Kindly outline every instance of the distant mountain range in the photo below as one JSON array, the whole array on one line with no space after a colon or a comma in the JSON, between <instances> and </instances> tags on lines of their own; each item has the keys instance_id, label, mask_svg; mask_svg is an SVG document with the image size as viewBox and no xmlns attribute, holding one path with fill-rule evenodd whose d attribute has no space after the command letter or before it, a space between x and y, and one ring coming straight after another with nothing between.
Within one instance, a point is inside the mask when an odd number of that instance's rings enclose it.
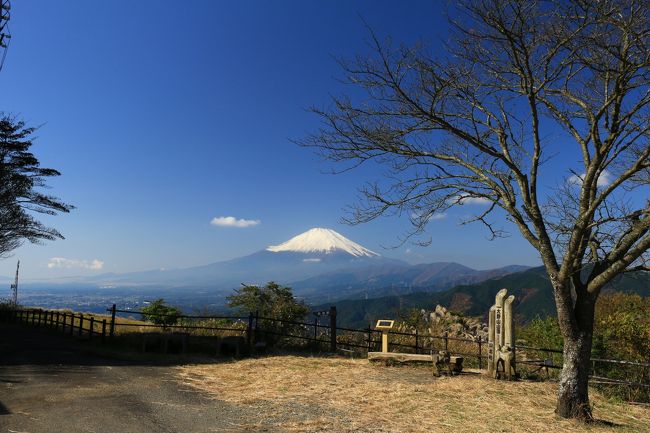
<instances>
[{"instance_id":1,"label":"distant mountain range","mask_svg":"<svg viewBox=\"0 0 650 433\"><path fill-rule=\"evenodd\" d=\"M295 293L314 302L338 299L377 297L391 295L401 295L424 291L428 292L445 290L457 285L475 283L528 269L526 266L513 265L489 270L476 270L454 262L437 262L428 264L408 265L403 263L387 264L344 269L330 272L292 283Z\"/></svg>"},{"instance_id":2,"label":"distant mountain range","mask_svg":"<svg viewBox=\"0 0 650 433\"><path fill-rule=\"evenodd\" d=\"M339 322L344 326L363 328L379 319L393 319L413 308L431 310L438 304L444 306L453 311L470 316L486 316L497 292L503 288L507 288L509 293L515 295L515 314L518 321L524 322L532 319L536 316L545 317L556 313L551 284L543 267L536 267L508 275L471 284L457 286L448 290L437 292L420 292L408 294L386 296L369 299L343 300L332 303L337 306ZM605 287L604 291L618 291L650 296L650 272L636 272L620 275ZM331 304L314 307L320 309Z\"/></svg>"},{"instance_id":3,"label":"distant mountain range","mask_svg":"<svg viewBox=\"0 0 650 433\"><path fill-rule=\"evenodd\" d=\"M536 316L555 314L555 307L550 283L544 269L514 265L488 270L476 270L457 263L445 262L411 265L399 260L383 257L330 229L314 228L282 243L243 257L192 268L162 271L158 270L120 274L105 274L83 278L68 278L37 282L23 282L20 287L33 294L22 292L33 305L53 306L57 308L70 307L73 301L79 309L103 311L114 302L138 309L145 299L163 298L188 311L207 309L224 312L227 296L242 283L263 284L271 280L292 287L295 295L319 310L336 304L340 325L348 327L364 327L380 318L395 318L411 308L432 309L439 303L453 311L473 316L484 316L493 302L497 291L506 287L515 297L515 312L518 320L526 321ZM650 296L650 273L639 272L620 276L608 286L606 290L617 290ZM7 287L12 279L4 276Z\"/></svg>"},{"instance_id":4,"label":"distant mountain range","mask_svg":"<svg viewBox=\"0 0 650 433\"><path fill-rule=\"evenodd\" d=\"M296 295L311 303L316 303L348 298L360 298L412 293L419 291L439 291L461 284L476 283L528 268L514 265L496 269L479 271L459 264L446 262L414 265L398 260L384 257L346 238L333 230L321 228L313 228L282 243L243 257L191 268L170 270L154 270L121 274L103 274L91 277L71 278L41 282L38 286L85 286L98 288L151 290L157 288L164 289L167 293L170 289L208 292L222 299L242 284L264 284L270 280L292 287Z\"/></svg>"}]
</instances>

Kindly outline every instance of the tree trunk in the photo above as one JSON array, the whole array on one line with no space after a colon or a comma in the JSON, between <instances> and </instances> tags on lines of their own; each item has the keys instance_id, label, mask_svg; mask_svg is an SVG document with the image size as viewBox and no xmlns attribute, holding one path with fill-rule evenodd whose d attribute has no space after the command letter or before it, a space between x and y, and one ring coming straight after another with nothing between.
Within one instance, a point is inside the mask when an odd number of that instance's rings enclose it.
<instances>
[{"instance_id":1,"label":"tree trunk","mask_svg":"<svg viewBox=\"0 0 650 433\"><path fill-rule=\"evenodd\" d=\"M563 351L564 359L558 390L558 397L556 413L563 418L575 418L585 420L591 420L592 418L588 394L588 380L590 368L590 362L592 342L592 336L591 332L580 332L577 338L565 338Z\"/></svg>"},{"instance_id":2,"label":"tree trunk","mask_svg":"<svg viewBox=\"0 0 650 433\"><path fill-rule=\"evenodd\" d=\"M560 416L566 418L574 418L588 421L592 419L591 409L588 394L588 384L593 334L593 327L595 308L595 298L581 290L577 293L574 308L561 308L558 304L558 317L564 340L563 356L564 360L558 390L558 398L556 413Z\"/></svg>"}]
</instances>

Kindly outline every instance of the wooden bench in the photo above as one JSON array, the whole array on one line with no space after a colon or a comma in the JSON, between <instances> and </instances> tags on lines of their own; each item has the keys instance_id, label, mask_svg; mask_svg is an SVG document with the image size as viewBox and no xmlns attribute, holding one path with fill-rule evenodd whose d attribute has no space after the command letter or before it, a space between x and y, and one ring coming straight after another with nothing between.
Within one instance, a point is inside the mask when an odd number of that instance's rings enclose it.
<instances>
[{"instance_id":1,"label":"wooden bench","mask_svg":"<svg viewBox=\"0 0 650 433\"><path fill-rule=\"evenodd\" d=\"M388 352L368 352L368 361L375 361L391 362L404 363L431 363L433 367L433 374L438 377L441 372L445 371L450 375L454 375L458 374L462 371L464 358L460 356L452 356L447 352L441 352L429 354L415 354Z\"/></svg>"}]
</instances>

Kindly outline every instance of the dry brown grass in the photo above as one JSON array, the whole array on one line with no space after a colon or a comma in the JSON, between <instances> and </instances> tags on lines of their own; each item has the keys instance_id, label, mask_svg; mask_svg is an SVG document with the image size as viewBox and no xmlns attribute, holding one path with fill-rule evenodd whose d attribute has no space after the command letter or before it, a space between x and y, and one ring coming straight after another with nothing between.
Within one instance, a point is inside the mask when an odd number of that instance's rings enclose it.
<instances>
[{"instance_id":1,"label":"dry brown grass","mask_svg":"<svg viewBox=\"0 0 650 433\"><path fill-rule=\"evenodd\" d=\"M455 377L432 378L429 368L391 367L369 364L367 360L286 356L276 356L227 363L178 367L177 372L183 382L208 393L215 398L235 405L258 408L260 419L243 421L238 431L253 431L264 423L273 429L290 432L541 432L650 432L650 409L610 401L592 390L591 395L595 417L606 422L585 425L556 417L553 412L555 401L555 385L551 383L519 382L502 382L479 376L466 375Z\"/></svg>"}]
</instances>

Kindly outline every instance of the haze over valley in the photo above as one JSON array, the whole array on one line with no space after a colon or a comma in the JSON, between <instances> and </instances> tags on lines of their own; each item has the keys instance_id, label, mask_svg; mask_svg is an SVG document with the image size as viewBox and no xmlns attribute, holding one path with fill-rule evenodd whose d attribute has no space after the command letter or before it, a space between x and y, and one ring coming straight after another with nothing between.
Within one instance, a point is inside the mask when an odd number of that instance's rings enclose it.
<instances>
[{"instance_id":1,"label":"haze over valley","mask_svg":"<svg viewBox=\"0 0 650 433\"><path fill-rule=\"evenodd\" d=\"M188 311L224 309L226 297L243 283L262 285L271 280L292 287L295 295L312 305L346 299L369 298L418 292L435 292L449 289L457 285L477 283L527 269L526 266L514 265L486 270L476 270L458 263L441 262L412 265L400 260L386 257L374 252L330 229L313 228L277 245L271 245L252 254L229 260L186 269L154 270L121 274L107 273L91 276L20 282L19 301L24 304L55 308L73 308L100 312L114 302L122 308L137 308L148 300L163 298ZM11 279L4 277L0 282L7 287Z\"/></svg>"}]
</instances>

